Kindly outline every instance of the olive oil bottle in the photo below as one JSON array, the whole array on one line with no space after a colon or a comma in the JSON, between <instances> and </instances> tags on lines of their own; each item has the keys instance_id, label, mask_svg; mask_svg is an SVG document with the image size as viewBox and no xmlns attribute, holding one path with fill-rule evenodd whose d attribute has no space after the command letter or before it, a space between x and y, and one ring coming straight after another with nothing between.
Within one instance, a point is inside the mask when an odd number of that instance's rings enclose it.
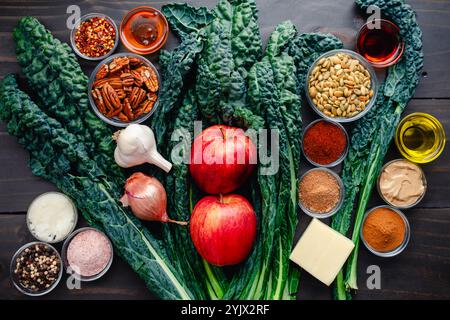
<instances>
[{"instance_id":1,"label":"olive oil bottle","mask_svg":"<svg viewBox=\"0 0 450 320\"><path fill-rule=\"evenodd\" d=\"M427 163L436 159L442 152L445 146L446 139L444 130L442 125L434 116L424 113L414 113L405 117L399 124L397 128L395 139L396 144L401 154L410 161L417 163Z\"/></svg>"}]
</instances>

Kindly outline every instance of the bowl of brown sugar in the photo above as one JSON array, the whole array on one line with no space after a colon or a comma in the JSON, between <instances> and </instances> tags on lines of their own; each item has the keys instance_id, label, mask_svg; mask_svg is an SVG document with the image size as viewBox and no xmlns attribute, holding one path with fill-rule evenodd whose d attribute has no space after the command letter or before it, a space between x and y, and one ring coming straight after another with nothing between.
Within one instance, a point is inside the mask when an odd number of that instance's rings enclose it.
<instances>
[{"instance_id":1,"label":"bowl of brown sugar","mask_svg":"<svg viewBox=\"0 0 450 320\"><path fill-rule=\"evenodd\" d=\"M298 191L299 193L299 206L307 215L321 219L329 217L333 215L338 211L342 204L344 199L344 186L340 177L336 173L329 169L325 168L315 168L306 172L300 179Z\"/></svg>"}]
</instances>

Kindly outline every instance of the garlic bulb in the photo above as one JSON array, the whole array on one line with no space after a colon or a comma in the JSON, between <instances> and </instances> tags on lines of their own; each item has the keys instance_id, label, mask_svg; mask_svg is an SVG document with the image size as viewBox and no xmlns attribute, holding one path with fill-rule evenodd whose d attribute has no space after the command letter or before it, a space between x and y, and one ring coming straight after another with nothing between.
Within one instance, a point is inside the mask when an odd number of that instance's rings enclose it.
<instances>
[{"instance_id":1,"label":"garlic bulb","mask_svg":"<svg viewBox=\"0 0 450 320\"><path fill-rule=\"evenodd\" d=\"M117 146L114 153L115 161L120 167L127 168L145 163L150 163L155 165L167 172L171 171L172 164L160 155L156 148L156 143L153 131L148 126L136 124L131 124L125 128L115 133L113 138L117 141Z\"/></svg>"}]
</instances>

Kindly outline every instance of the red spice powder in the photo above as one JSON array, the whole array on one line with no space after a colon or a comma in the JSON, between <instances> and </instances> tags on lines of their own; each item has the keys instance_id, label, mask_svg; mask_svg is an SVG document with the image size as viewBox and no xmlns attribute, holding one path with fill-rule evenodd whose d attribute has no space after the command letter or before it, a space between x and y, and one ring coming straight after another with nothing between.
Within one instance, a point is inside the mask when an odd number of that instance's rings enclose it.
<instances>
[{"instance_id":1,"label":"red spice powder","mask_svg":"<svg viewBox=\"0 0 450 320\"><path fill-rule=\"evenodd\" d=\"M340 156L344 153L347 142L346 136L343 130L336 125L326 121L319 121L310 127L304 134L303 145L304 151L307 157L314 162L321 165L327 165L339 159Z\"/></svg>"}]
</instances>

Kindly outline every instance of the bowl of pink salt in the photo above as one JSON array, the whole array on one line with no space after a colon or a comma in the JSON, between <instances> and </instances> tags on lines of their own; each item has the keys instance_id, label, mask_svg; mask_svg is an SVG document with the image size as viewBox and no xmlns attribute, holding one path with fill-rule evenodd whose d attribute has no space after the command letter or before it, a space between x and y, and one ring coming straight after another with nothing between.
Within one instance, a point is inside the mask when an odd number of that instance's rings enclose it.
<instances>
[{"instance_id":1,"label":"bowl of pink salt","mask_svg":"<svg viewBox=\"0 0 450 320\"><path fill-rule=\"evenodd\" d=\"M82 281L93 281L103 276L108 270L112 263L113 257L113 248L111 242L105 234L93 228L88 227L78 229L69 236L64 243L62 251L62 257L67 273Z\"/></svg>"}]
</instances>

